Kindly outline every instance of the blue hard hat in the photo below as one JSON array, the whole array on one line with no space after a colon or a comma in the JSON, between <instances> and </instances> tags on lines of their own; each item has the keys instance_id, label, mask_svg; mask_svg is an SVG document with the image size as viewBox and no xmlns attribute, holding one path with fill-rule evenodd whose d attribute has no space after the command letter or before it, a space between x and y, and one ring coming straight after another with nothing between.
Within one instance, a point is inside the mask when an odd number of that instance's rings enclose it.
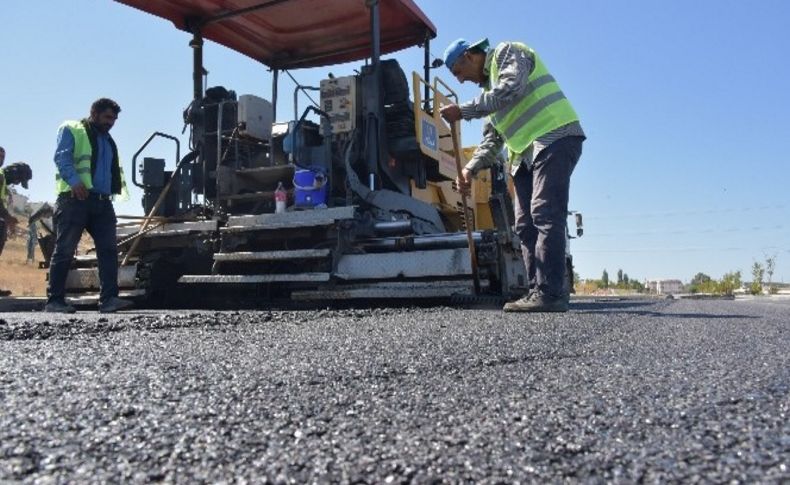
<instances>
[{"instance_id":1,"label":"blue hard hat","mask_svg":"<svg viewBox=\"0 0 790 485\"><path fill-rule=\"evenodd\" d=\"M445 50L443 57L443 60L448 69L452 70L454 64L463 53L472 48L479 48L485 51L489 48L489 42L487 38L484 38L472 44L462 38L459 38L451 43Z\"/></svg>"}]
</instances>

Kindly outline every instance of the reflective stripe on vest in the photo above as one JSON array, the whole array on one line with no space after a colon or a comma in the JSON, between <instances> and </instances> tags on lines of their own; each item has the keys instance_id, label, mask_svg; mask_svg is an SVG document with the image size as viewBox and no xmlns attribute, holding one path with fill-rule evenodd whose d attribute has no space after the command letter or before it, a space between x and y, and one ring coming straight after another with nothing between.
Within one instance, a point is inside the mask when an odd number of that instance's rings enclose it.
<instances>
[{"instance_id":1,"label":"reflective stripe on vest","mask_svg":"<svg viewBox=\"0 0 790 485\"><path fill-rule=\"evenodd\" d=\"M0 167L0 173L3 177L0 177L0 204L3 204L5 206L8 196L8 192L6 179L4 170Z\"/></svg>"},{"instance_id":2,"label":"reflective stripe on vest","mask_svg":"<svg viewBox=\"0 0 790 485\"><path fill-rule=\"evenodd\" d=\"M88 135L81 121L65 121L61 127L69 130L74 140L73 159L75 170L84 186L89 190L93 187L91 165L92 149ZM56 170L56 195L64 192L68 192L72 189L67 182L64 180Z\"/></svg>"},{"instance_id":3,"label":"reflective stripe on vest","mask_svg":"<svg viewBox=\"0 0 790 485\"><path fill-rule=\"evenodd\" d=\"M504 139L509 151L519 155L538 138L560 127L578 120L578 116L553 77L549 73L539 56L525 44L513 42L511 46L526 51L534 60L534 67L528 78L528 90L529 94L516 103L510 105L490 115L489 119L497 131ZM491 86L498 85L499 69L497 62L498 56L506 44L500 44L494 52L489 73Z\"/></svg>"}]
</instances>

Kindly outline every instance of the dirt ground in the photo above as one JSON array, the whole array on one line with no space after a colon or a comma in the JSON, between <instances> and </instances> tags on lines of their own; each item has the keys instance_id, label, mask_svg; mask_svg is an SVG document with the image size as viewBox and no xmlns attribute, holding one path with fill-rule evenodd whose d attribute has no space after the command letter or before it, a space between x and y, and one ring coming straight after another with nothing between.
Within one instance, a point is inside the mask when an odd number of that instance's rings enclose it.
<instances>
[{"instance_id":1,"label":"dirt ground","mask_svg":"<svg viewBox=\"0 0 790 485\"><path fill-rule=\"evenodd\" d=\"M13 296L44 296L46 292L46 270L39 268L39 263L43 258L38 247L36 249L35 259L33 263L26 262L27 250L27 226L17 231L25 235L16 235L8 239L0 259L0 289L11 290Z\"/></svg>"}]
</instances>

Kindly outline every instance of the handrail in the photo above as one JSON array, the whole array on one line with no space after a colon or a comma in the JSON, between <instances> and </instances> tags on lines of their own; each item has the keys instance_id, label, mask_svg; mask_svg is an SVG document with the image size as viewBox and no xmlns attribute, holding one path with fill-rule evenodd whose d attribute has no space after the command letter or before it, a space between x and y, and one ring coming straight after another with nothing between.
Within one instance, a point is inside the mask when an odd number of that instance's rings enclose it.
<instances>
[{"instance_id":1,"label":"handrail","mask_svg":"<svg viewBox=\"0 0 790 485\"><path fill-rule=\"evenodd\" d=\"M456 92L450 88L442 79L435 75L434 80L434 84L433 88L435 92L439 92L436 85L440 83L447 89L449 95L443 95L447 98L454 98L456 104L458 104L458 96Z\"/></svg>"},{"instance_id":2,"label":"handrail","mask_svg":"<svg viewBox=\"0 0 790 485\"><path fill-rule=\"evenodd\" d=\"M428 120L437 130L437 136L440 131L444 133L441 137L449 136L450 126L441 118L440 107L452 103L458 104L458 95L439 76L434 76L433 83L428 83L416 72L412 72L413 84L415 131L420 148L424 154L439 161L442 166L449 171L454 172L451 160L448 160L440 153L444 151L445 155L451 155L453 148L441 150L438 139L435 147L424 145L422 141L423 137L423 124L420 120ZM430 109L425 109L422 102L421 85L425 86L433 95L429 103L423 103L426 105L430 104ZM457 136L460 144L460 131L457 126Z\"/></svg>"},{"instance_id":3,"label":"handrail","mask_svg":"<svg viewBox=\"0 0 790 485\"><path fill-rule=\"evenodd\" d=\"M146 187L142 184L137 182L137 158L139 155L148 145L153 139L159 136L173 140L176 144L176 159L177 163L181 160L180 155L180 141L176 137L160 132L154 132L133 156L132 161L132 183L139 188L143 189Z\"/></svg>"}]
</instances>

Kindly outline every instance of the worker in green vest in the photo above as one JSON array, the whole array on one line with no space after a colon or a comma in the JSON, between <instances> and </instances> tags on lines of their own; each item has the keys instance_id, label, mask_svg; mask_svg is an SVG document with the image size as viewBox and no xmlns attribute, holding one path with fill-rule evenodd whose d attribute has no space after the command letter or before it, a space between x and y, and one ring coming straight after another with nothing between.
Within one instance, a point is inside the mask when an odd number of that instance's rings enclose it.
<instances>
[{"instance_id":1,"label":"worker in green vest","mask_svg":"<svg viewBox=\"0 0 790 485\"><path fill-rule=\"evenodd\" d=\"M19 220L10 213L10 208L8 204L10 192L8 186L11 185L20 185L26 189L28 188L28 183L32 177L32 171L29 165L23 162L16 162L4 168L0 168L0 256L2 254L9 232L14 231ZM0 289L0 296L8 296L11 291Z\"/></svg>"},{"instance_id":2,"label":"worker in green vest","mask_svg":"<svg viewBox=\"0 0 790 485\"><path fill-rule=\"evenodd\" d=\"M48 295L45 311L61 313L73 313L76 309L65 302L65 285L75 252L83 232L87 230L94 242L98 264L100 288L99 312L110 313L132 306L132 302L118 298L118 256L116 236L116 218L111 198L125 193L125 183L116 145L109 133L118 117L121 108L115 101L103 97L92 104L89 118L81 120L64 122L59 129L58 144L54 159L57 167L56 180L57 206L54 216L54 224L56 231L56 242L50 265Z\"/></svg>"},{"instance_id":3,"label":"worker in green vest","mask_svg":"<svg viewBox=\"0 0 790 485\"><path fill-rule=\"evenodd\" d=\"M570 177L580 157L585 136L576 113L538 54L527 45L517 42L503 42L491 49L487 39L472 43L460 38L448 46L444 54L444 63L460 83L471 81L482 87L482 93L474 99L460 105L450 104L441 108L441 115L449 123L486 117L483 139L457 181L459 188L467 192L477 171L496 164L497 156L505 147L508 152L515 189L516 232L521 240L522 251L529 279L529 292L524 297L505 305L504 311L547 312L563 312L568 310L569 289L565 283L565 268L566 224Z\"/></svg>"}]
</instances>

